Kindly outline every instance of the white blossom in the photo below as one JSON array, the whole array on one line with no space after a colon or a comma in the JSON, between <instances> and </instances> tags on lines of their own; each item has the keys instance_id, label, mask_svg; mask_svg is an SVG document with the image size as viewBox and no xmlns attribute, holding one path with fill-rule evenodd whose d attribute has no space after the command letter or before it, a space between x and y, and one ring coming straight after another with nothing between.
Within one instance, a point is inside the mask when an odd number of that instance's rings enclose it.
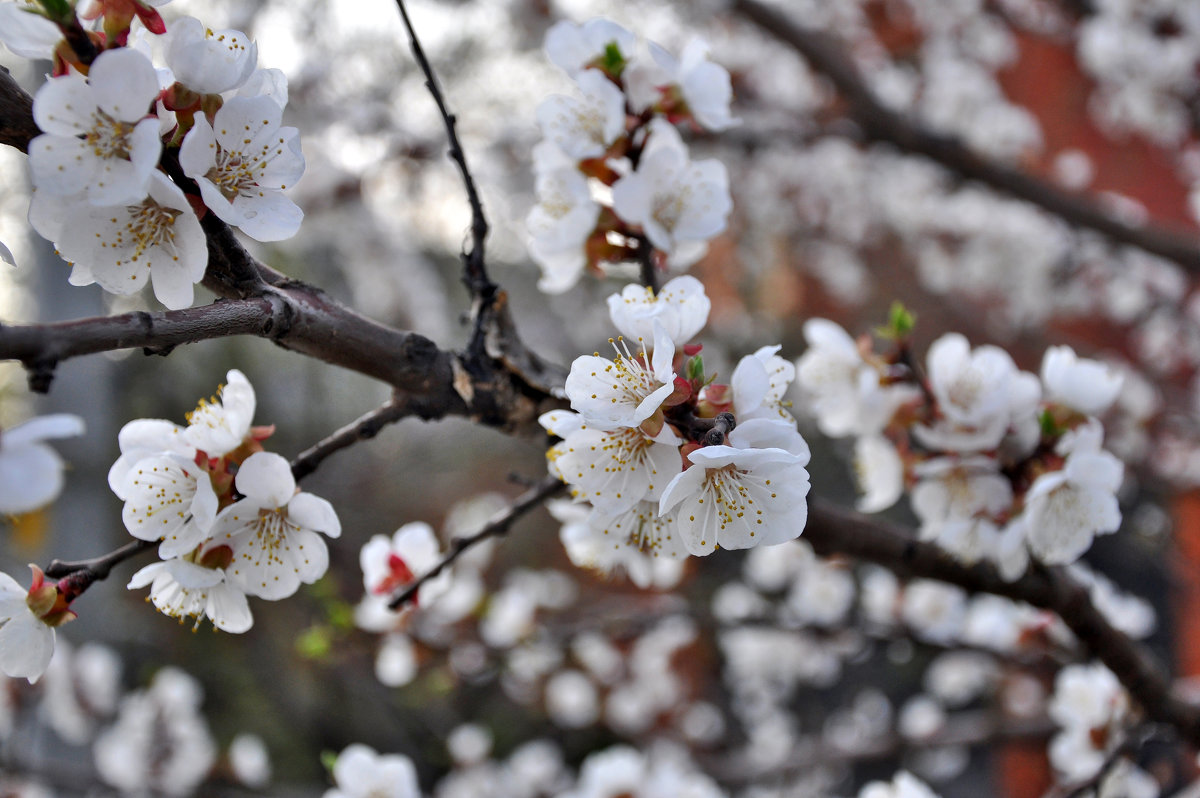
<instances>
[{"instance_id":1,"label":"white blossom","mask_svg":"<svg viewBox=\"0 0 1200 798\"><path fill-rule=\"evenodd\" d=\"M193 91L202 94L214 94L233 90L243 85L254 71L257 60L257 45L242 32L234 30L211 30L195 17L182 17L173 21L168 31L164 56L177 81Z\"/></svg>"},{"instance_id":2,"label":"white blossom","mask_svg":"<svg viewBox=\"0 0 1200 798\"><path fill-rule=\"evenodd\" d=\"M665 120L655 119L648 126L648 139L636 169L613 184L613 209L624 221L641 226L652 244L667 254L675 253L683 244L702 244L723 231L732 205L729 192L728 175L724 164L714 159L692 162L678 132Z\"/></svg>"},{"instance_id":3,"label":"white blossom","mask_svg":"<svg viewBox=\"0 0 1200 798\"><path fill-rule=\"evenodd\" d=\"M201 686L185 673L175 668L164 668L156 673L149 688L129 694L122 700L116 722L98 736L92 748L96 767L103 781L128 794L154 793L170 796L188 796L207 775L216 758L216 747L199 708L202 698Z\"/></svg>"},{"instance_id":4,"label":"white blossom","mask_svg":"<svg viewBox=\"0 0 1200 798\"><path fill-rule=\"evenodd\" d=\"M541 267L543 275L538 284L539 290L549 293L560 293L569 289L578 281L587 262L586 242L593 232L600 214L600 206L592 199L586 178L571 165L555 169L539 171L536 183L537 202L526 217L526 226L529 236L528 246L531 257Z\"/></svg>"},{"instance_id":5,"label":"white blossom","mask_svg":"<svg viewBox=\"0 0 1200 798\"><path fill-rule=\"evenodd\" d=\"M604 56L607 48L614 47L623 60L629 60L633 56L636 43L636 35L610 20L596 18L580 25L564 20L558 22L547 31L544 44L545 51L550 60L569 74L574 76Z\"/></svg>"},{"instance_id":6,"label":"white blossom","mask_svg":"<svg viewBox=\"0 0 1200 798\"><path fill-rule=\"evenodd\" d=\"M390 539L383 535L374 535L360 550L359 562L362 570L364 587L371 594L386 597L434 568L441 558L441 548L432 527L422 522L412 522L399 528ZM416 603L426 608L451 588L452 573L447 569L437 576L424 582L415 597Z\"/></svg>"},{"instance_id":7,"label":"white blossom","mask_svg":"<svg viewBox=\"0 0 1200 798\"><path fill-rule=\"evenodd\" d=\"M197 182L206 206L220 218L258 241L278 241L296 234L304 213L282 192L300 179L305 167L297 128L281 126L282 108L269 96L255 97L236 97L226 101L210 122L205 115L198 114L180 149L180 163L185 173Z\"/></svg>"},{"instance_id":8,"label":"white blossom","mask_svg":"<svg viewBox=\"0 0 1200 798\"><path fill-rule=\"evenodd\" d=\"M55 414L35 418L0 432L0 513L19 514L33 511L53 501L60 493L64 484L63 470L65 466L59 455L43 442L50 439L78 436L84 433L84 421L77 416L66 414Z\"/></svg>"},{"instance_id":9,"label":"white blossom","mask_svg":"<svg viewBox=\"0 0 1200 798\"><path fill-rule=\"evenodd\" d=\"M208 537L218 509L218 500L207 472L190 459L175 454L165 453L144 458L133 465L122 484L120 494L125 498L122 519L129 533L136 538L148 541L161 540L159 556L166 559L190 552Z\"/></svg>"},{"instance_id":10,"label":"white blossom","mask_svg":"<svg viewBox=\"0 0 1200 798\"><path fill-rule=\"evenodd\" d=\"M906 771L899 771L890 783L878 781L867 784L858 794L858 798L938 798L937 794L921 781Z\"/></svg>"},{"instance_id":11,"label":"white blossom","mask_svg":"<svg viewBox=\"0 0 1200 798\"><path fill-rule=\"evenodd\" d=\"M273 453L258 452L247 458L240 466L235 481L236 489L244 498L223 510L215 520L212 535L221 544L230 546L234 558L226 570L226 581L249 594L274 601L292 595L301 583L310 584L323 576L328 566L328 550L318 531L330 537L340 537L341 526L331 504L311 494L298 492L287 460Z\"/></svg>"},{"instance_id":12,"label":"white blossom","mask_svg":"<svg viewBox=\"0 0 1200 798\"><path fill-rule=\"evenodd\" d=\"M796 375L794 364L778 355L781 345L767 345L740 359L731 376L729 385L732 396L732 409L739 424L755 419L783 420L787 426L776 425L777 437L768 444L796 454L809 451L807 445L796 428L795 419L785 407L785 395Z\"/></svg>"},{"instance_id":13,"label":"white blossom","mask_svg":"<svg viewBox=\"0 0 1200 798\"><path fill-rule=\"evenodd\" d=\"M87 78L75 73L49 79L36 94L33 109L35 121L44 133L29 144L29 160L35 189L59 196L85 195L89 203L105 206L138 203L146 196L150 178L161 154L158 119L147 118L159 90L158 78L149 59L129 47L102 52L92 64Z\"/></svg>"},{"instance_id":14,"label":"white blossom","mask_svg":"<svg viewBox=\"0 0 1200 798\"><path fill-rule=\"evenodd\" d=\"M1095 535L1114 532L1120 527L1121 515L1116 493L1122 483L1124 467L1120 460L1100 448L1104 429L1093 421L1065 434L1056 447L1057 453L1066 457L1062 469L1043 474L1036 479L1026 495L1024 517L1027 542L1032 553L1046 564L1066 564L1074 561L1090 547Z\"/></svg>"},{"instance_id":15,"label":"white blossom","mask_svg":"<svg viewBox=\"0 0 1200 798\"><path fill-rule=\"evenodd\" d=\"M1117 678L1103 664L1095 663L1088 665L1070 665L1063 668L1056 677L1054 692L1048 706L1048 714L1062 729L1051 742L1049 752L1052 765L1069 780L1084 780L1096 774L1106 761L1109 752L1118 747L1123 736L1122 727L1129 713L1129 699Z\"/></svg>"},{"instance_id":16,"label":"white blossom","mask_svg":"<svg viewBox=\"0 0 1200 798\"><path fill-rule=\"evenodd\" d=\"M227 371L226 383L219 387L217 397L211 400L201 400L196 409L187 414L189 425L183 432L183 439L196 449L202 451L211 458L220 457L240 447L249 434L256 407L256 396L253 388L243 373L235 369Z\"/></svg>"},{"instance_id":17,"label":"white blossom","mask_svg":"<svg viewBox=\"0 0 1200 798\"><path fill-rule=\"evenodd\" d=\"M665 487L682 469L677 442L659 442L648 437L636 427L620 427L610 433L590 426L572 434L551 450L555 469L572 488L572 496L589 501L608 515L620 515L643 500L657 502Z\"/></svg>"},{"instance_id":18,"label":"white blossom","mask_svg":"<svg viewBox=\"0 0 1200 798\"><path fill-rule=\"evenodd\" d=\"M156 298L169 309L190 308L194 297L194 285L203 279L208 261L206 238L199 221L182 191L161 172L154 171L149 174L142 199L109 206L80 201L64 205L40 190L35 196L35 203L53 203L61 216L56 234L53 226L35 222L47 211L31 209L31 221L44 237L52 237L60 255L74 265L68 282L79 287L97 282L105 291L119 295L132 295L151 281Z\"/></svg>"},{"instance_id":19,"label":"white blossom","mask_svg":"<svg viewBox=\"0 0 1200 798\"><path fill-rule=\"evenodd\" d=\"M253 620L245 592L229 583L224 568L204 566L205 556L217 548L218 559L222 553L219 547L210 547L193 561L187 558L170 559L145 566L132 576L127 586L131 590L150 586L149 600L161 613L182 621L194 617L197 628L202 618L207 617L216 629L231 633L242 633L252 627ZM229 557L226 549L224 556Z\"/></svg>"},{"instance_id":20,"label":"white blossom","mask_svg":"<svg viewBox=\"0 0 1200 798\"><path fill-rule=\"evenodd\" d=\"M41 593L56 589L51 585L46 585L39 569L32 566L34 573L34 581L30 590L23 589L9 574L0 572L0 671L11 678L26 678L31 684L37 682L49 665L55 647L55 629L35 612L34 606Z\"/></svg>"},{"instance_id":21,"label":"white blossom","mask_svg":"<svg viewBox=\"0 0 1200 798\"><path fill-rule=\"evenodd\" d=\"M228 747L228 759L231 770L239 782L251 788L262 789L269 784L271 776L271 764L269 752L263 739L255 734L243 732L235 736Z\"/></svg>"},{"instance_id":22,"label":"white blossom","mask_svg":"<svg viewBox=\"0 0 1200 798\"><path fill-rule=\"evenodd\" d=\"M136 419L123 426L118 435L118 441L121 454L108 473L108 484L119 499L126 500L125 485L126 477L134 465L147 457L163 454L176 454L190 460L195 456L195 447L186 441L183 428L169 421L160 419Z\"/></svg>"},{"instance_id":23,"label":"white blossom","mask_svg":"<svg viewBox=\"0 0 1200 798\"><path fill-rule=\"evenodd\" d=\"M628 746L617 746L589 755L581 765L578 783L560 798L615 798L622 795L637 798L721 798L726 794L709 778L698 770L679 749L657 746L643 754Z\"/></svg>"},{"instance_id":24,"label":"white blossom","mask_svg":"<svg viewBox=\"0 0 1200 798\"><path fill-rule=\"evenodd\" d=\"M630 352L627 347L623 351L614 344L618 354L612 361L597 355L576 357L565 382L565 391L573 409L581 415L586 423L606 429L637 427L652 416L675 389L673 368L674 346L660 324L656 328L652 354L645 351Z\"/></svg>"},{"instance_id":25,"label":"white blossom","mask_svg":"<svg viewBox=\"0 0 1200 798\"><path fill-rule=\"evenodd\" d=\"M20 0L16 2L0 2L0 42L18 56L33 60L52 60L57 45L63 38L61 30L46 17L30 12L32 7L27 3Z\"/></svg>"},{"instance_id":26,"label":"white blossom","mask_svg":"<svg viewBox=\"0 0 1200 798\"><path fill-rule=\"evenodd\" d=\"M625 99L623 93L601 71L587 70L578 75L577 81L583 96L550 95L538 106L536 115L544 136L573 160L578 161L601 157L625 130Z\"/></svg>"},{"instance_id":27,"label":"white blossom","mask_svg":"<svg viewBox=\"0 0 1200 798\"><path fill-rule=\"evenodd\" d=\"M1100 415L1110 407L1119 394L1124 380L1121 374L1102 363L1094 360L1078 358L1074 350L1067 346L1055 346L1047 349L1043 358L1041 375L1046 402L1059 402L1089 415Z\"/></svg>"},{"instance_id":28,"label":"white blossom","mask_svg":"<svg viewBox=\"0 0 1200 798\"><path fill-rule=\"evenodd\" d=\"M860 496L856 503L856 508L859 512L868 513L880 512L894 505L904 491L904 465L894 444L883 435L868 435L858 437L855 442L853 464Z\"/></svg>"},{"instance_id":29,"label":"white blossom","mask_svg":"<svg viewBox=\"0 0 1200 798\"><path fill-rule=\"evenodd\" d=\"M809 405L822 432L832 437L878 433L888 424L899 407L920 394L914 385L881 386L879 371L864 359L855 340L839 325L824 319L814 318L805 322L803 332L809 347L796 363L796 381L811 398Z\"/></svg>"},{"instance_id":30,"label":"white blossom","mask_svg":"<svg viewBox=\"0 0 1200 798\"><path fill-rule=\"evenodd\" d=\"M624 572L633 584L640 588L668 589L674 586L683 575L683 558L687 554L675 530L673 516L659 517L657 502L641 501L622 514L610 516L581 504L561 500L547 503L548 510L561 524L560 539L573 565L610 575L619 570Z\"/></svg>"},{"instance_id":31,"label":"white blossom","mask_svg":"<svg viewBox=\"0 0 1200 798\"><path fill-rule=\"evenodd\" d=\"M678 61L662 48L652 43L650 49L655 62L666 74L665 83L677 86L687 109L698 124L711 131L721 131L740 124L740 120L731 116L730 109L732 90L729 72L723 67L708 60L709 45L701 39L694 39L687 44Z\"/></svg>"},{"instance_id":32,"label":"white blossom","mask_svg":"<svg viewBox=\"0 0 1200 798\"><path fill-rule=\"evenodd\" d=\"M420 791L414 766L409 758L399 754L381 755L366 745L356 743L349 746L338 755L333 768L333 777L337 787L326 791L323 798L420 798Z\"/></svg>"},{"instance_id":33,"label":"white blossom","mask_svg":"<svg viewBox=\"0 0 1200 798\"><path fill-rule=\"evenodd\" d=\"M656 292L652 288L634 284L627 285L620 294L611 294L607 300L610 317L614 325L625 338L648 345L654 341L654 321L660 324L677 348L694 339L707 322L711 304L700 281L688 274L671 279Z\"/></svg>"},{"instance_id":34,"label":"white blossom","mask_svg":"<svg viewBox=\"0 0 1200 798\"><path fill-rule=\"evenodd\" d=\"M919 425L913 429L914 435L923 445L953 451L978 451L994 448L1000 444L1015 417L1031 417L1040 392L1035 376L1018 371L1009 353L997 347L984 345L972 350L966 338L958 333L948 333L935 341L928 350L927 363L929 386L936 400L942 419L932 427Z\"/></svg>"},{"instance_id":35,"label":"white blossom","mask_svg":"<svg viewBox=\"0 0 1200 798\"><path fill-rule=\"evenodd\" d=\"M781 543L799 536L807 520L807 494L810 486L807 469L808 453L794 454L780 448L755 448L761 440L779 436L775 425L786 426L786 422L757 419L738 425L729 435L727 444L699 448L687 455L692 465L673 479L663 492L660 502L660 513L676 510L679 534L689 553L704 556L719 546L730 549Z\"/></svg>"}]
</instances>

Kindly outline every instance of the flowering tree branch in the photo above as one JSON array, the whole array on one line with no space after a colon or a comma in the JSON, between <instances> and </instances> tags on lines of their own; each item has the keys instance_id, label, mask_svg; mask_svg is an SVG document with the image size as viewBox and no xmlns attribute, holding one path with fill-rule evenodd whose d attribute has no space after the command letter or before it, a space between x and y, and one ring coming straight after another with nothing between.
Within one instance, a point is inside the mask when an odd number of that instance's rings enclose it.
<instances>
[{"instance_id":1,"label":"flowering tree branch","mask_svg":"<svg viewBox=\"0 0 1200 798\"><path fill-rule=\"evenodd\" d=\"M1145 649L1112 626L1091 601L1088 592L1063 569L1036 566L1019 579L1007 583L992 565L963 566L935 544L919 541L884 522L813 500L804 536L820 555L841 554L877 563L901 575L934 579L963 587L969 591L995 594L1056 612L1084 646L1095 657L1104 663L1142 706L1151 719L1174 726L1192 745L1200 745L1200 708L1173 694L1170 680Z\"/></svg>"},{"instance_id":2,"label":"flowering tree branch","mask_svg":"<svg viewBox=\"0 0 1200 798\"><path fill-rule=\"evenodd\" d=\"M854 64L835 40L827 34L799 25L787 15L756 0L733 0L732 7L765 32L793 48L815 69L827 77L847 101L850 115L859 125L868 140L889 143L907 152L924 156L965 177L1038 206L1074 226L1092 229L1105 235L1115 242L1134 246L1174 262L1190 272L1200 272L1200 249L1192 238L1146 225L1130 225L1106 213L1089 200L1062 190L1026 173L979 156L953 137L930 130L883 105L869 88Z\"/></svg>"},{"instance_id":3,"label":"flowering tree branch","mask_svg":"<svg viewBox=\"0 0 1200 798\"><path fill-rule=\"evenodd\" d=\"M368 375L410 395L410 412L423 418L463 415L485 424L513 431L533 431L538 413L558 404L556 389L564 381L566 372L529 352L521 342L507 310L507 295L497 289L486 306L478 348L460 354L444 350L420 334L398 330L365 318L314 287L288 278L257 261L240 243L227 224L209 213L202 222L208 244L209 260L204 285L223 298L244 302L156 314L137 314L56 324L0 328L0 356L21 360L30 368L33 387L48 390L56 362L72 356L135 346L161 353L179 344L217 336L216 324L234 327L220 334L251 334L270 338L284 348ZM38 131L31 118L32 99L5 73L0 74L0 132L4 143L24 151Z\"/></svg>"},{"instance_id":4,"label":"flowering tree branch","mask_svg":"<svg viewBox=\"0 0 1200 798\"><path fill-rule=\"evenodd\" d=\"M389 609L397 610L413 599L421 586L441 573L469 549L490 538L506 534L513 523L523 515L542 504L546 499L551 498L565 490L566 485L553 476L547 476L523 493L501 514L491 520L479 531L469 536L457 537L450 541L449 549L434 567L407 584L392 596L388 603Z\"/></svg>"},{"instance_id":5,"label":"flowering tree branch","mask_svg":"<svg viewBox=\"0 0 1200 798\"><path fill-rule=\"evenodd\" d=\"M853 747L837 744L820 735L802 739L793 749L793 754L785 758L782 765L767 768L733 759L720 766L720 776L725 783L752 783L767 778L779 778L792 773L800 773L821 765L893 759L907 751L957 746L975 746L1003 741L1046 740L1057 728L1046 716L1023 719L1007 718L995 711L972 710L957 713L948 717L943 727L934 733L919 740L908 740L896 734L888 734L866 740Z\"/></svg>"}]
</instances>

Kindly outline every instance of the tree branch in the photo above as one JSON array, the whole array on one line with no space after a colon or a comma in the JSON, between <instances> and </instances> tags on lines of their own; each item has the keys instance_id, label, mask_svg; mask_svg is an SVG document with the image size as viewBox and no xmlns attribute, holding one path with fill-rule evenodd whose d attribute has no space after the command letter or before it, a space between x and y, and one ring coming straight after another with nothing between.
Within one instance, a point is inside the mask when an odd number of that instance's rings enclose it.
<instances>
[{"instance_id":1,"label":"tree branch","mask_svg":"<svg viewBox=\"0 0 1200 798\"><path fill-rule=\"evenodd\" d=\"M425 77L425 84L436 104L443 120L449 147L449 156L457 165L463 181L472 216L472 240L470 250L463 253L464 280L477 306L472 312L476 322L472 347L482 351L483 330L480 321L484 315L483 310L493 301L497 288L487 275L485 261L485 243L489 228L479 195L463 149L457 135L455 116L449 111L433 69L424 52L406 9L404 0L395 0L408 35L413 56Z\"/></svg>"},{"instance_id":2,"label":"tree branch","mask_svg":"<svg viewBox=\"0 0 1200 798\"><path fill-rule=\"evenodd\" d=\"M269 303L258 307L271 312L256 329L249 318L240 319L248 334L267 336L284 348L379 379L407 395L410 414L428 419L457 415L511 432L540 432L535 420L541 412L561 405L561 389L566 373L561 367L546 362L524 347L508 314L506 294L496 290L485 308L478 348L461 354L439 349L434 342L416 333L397 330L363 317L312 286L290 279L255 260L224 222L209 212L201 221L208 241L209 259L204 285L222 298L237 300L260 299ZM32 99L5 73L0 73L0 142L27 151L29 140L39 132L31 117ZM201 320L224 311L190 309L199 315L144 314L156 322L172 321L173 334L184 339L201 333ZM18 329L19 353L2 355L18 359L37 354L41 324L0 329L0 348L9 329ZM71 354L39 360L32 368L31 385L47 390L57 361L70 355L87 353L81 348ZM144 337L129 345L166 349L185 340L148 340ZM60 342L77 334L58 329L48 335ZM109 340L119 337L119 329L108 330ZM129 319L123 317L124 331L130 333ZM103 320L83 320L103 328ZM165 158L165 167L172 170L171 158Z\"/></svg>"},{"instance_id":3,"label":"tree branch","mask_svg":"<svg viewBox=\"0 0 1200 798\"><path fill-rule=\"evenodd\" d=\"M58 579L81 573L87 574L87 583L106 579L113 567L143 552L153 548L157 545L157 541L133 540L113 551L97 557L78 561L64 561L55 559L43 570L47 577Z\"/></svg>"},{"instance_id":4,"label":"tree branch","mask_svg":"<svg viewBox=\"0 0 1200 798\"><path fill-rule=\"evenodd\" d=\"M480 531L468 536L454 538L450 543L448 551L434 567L400 589L388 600L389 609L397 610L413 599L424 584L437 576L471 548L489 538L504 535L516 520L548 499L565 490L567 485L553 476L547 476L519 496L503 513L487 523Z\"/></svg>"},{"instance_id":5,"label":"tree branch","mask_svg":"<svg viewBox=\"0 0 1200 798\"><path fill-rule=\"evenodd\" d=\"M7 68L0 67L0 144L17 148L22 152L27 152L29 141L41 133L34 122L32 114L32 99L15 81Z\"/></svg>"},{"instance_id":6,"label":"tree branch","mask_svg":"<svg viewBox=\"0 0 1200 798\"><path fill-rule=\"evenodd\" d=\"M820 555L841 554L877 563L901 575L939 580L962 587L969 591L999 595L1056 612L1090 654L1105 664L1139 703L1151 719L1171 725L1193 746L1200 746L1200 707L1176 697L1166 673L1144 648L1113 627L1092 603L1088 591L1063 569L1036 566L1015 582L1005 582L994 567L984 564L968 567L959 563L936 545L916 540L899 529L877 520L818 501L810 501L810 516L803 536Z\"/></svg>"},{"instance_id":7,"label":"tree branch","mask_svg":"<svg viewBox=\"0 0 1200 798\"><path fill-rule=\"evenodd\" d=\"M314 472L325 459L334 453L362 441L375 437L384 427L409 415L410 410L402 396L397 396L382 406L365 414L356 420L338 430L300 454L291 462L292 475L298 481Z\"/></svg>"},{"instance_id":8,"label":"tree branch","mask_svg":"<svg viewBox=\"0 0 1200 798\"><path fill-rule=\"evenodd\" d=\"M137 347L143 348L146 354L167 355L178 345L234 335L253 335L271 338L278 330L286 329L286 305L276 296L219 302L206 306L157 313L135 312L108 317L96 317L57 323L22 325L0 325L0 359L19 359L29 372L32 390L46 392L56 364L76 356Z\"/></svg>"},{"instance_id":9,"label":"tree branch","mask_svg":"<svg viewBox=\"0 0 1200 798\"><path fill-rule=\"evenodd\" d=\"M1180 235L1155 227L1130 225L1106 213L1086 198L1062 190L1029 174L979 156L953 137L935 132L889 109L878 100L842 47L828 34L801 26L786 15L756 0L732 0L732 7L764 31L793 48L816 70L825 75L849 103L849 116L858 123L869 140L889 143L906 152L924 156L967 178L1031 203L1077 227L1089 228L1105 235L1115 242L1134 246L1174 262L1191 273L1200 273L1200 249L1194 236Z\"/></svg>"}]
</instances>

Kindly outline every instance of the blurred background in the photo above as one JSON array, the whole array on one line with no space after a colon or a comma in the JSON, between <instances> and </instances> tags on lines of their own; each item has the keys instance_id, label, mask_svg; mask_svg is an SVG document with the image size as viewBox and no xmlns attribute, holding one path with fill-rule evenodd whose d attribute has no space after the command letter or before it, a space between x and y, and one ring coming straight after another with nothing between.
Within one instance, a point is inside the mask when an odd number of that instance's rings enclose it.
<instances>
[{"instance_id":1,"label":"blurred background","mask_svg":"<svg viewBox=\"0 0 1200 798\"><path fill-rule=\"evenodd\" d=\"M1044 722L998 743L993 733L934 745L897 732L897 716L944 647L910 639L903 628L854 632L858 609L830 624L789 621L790 642L770 641L765 650L789 662L757 698L744 696L719 629L739 619L720 590L745 579L778 604L742 552L690 561L678 588L647 591L572 567L557 541L558 524L543 510L530 515L472 565L487 592L454 622L411 620L418 669L406 685L388 688L374 675L380 637L354 628L352 612L363 591L357 551L371 537L423 520L443 536L470 531L544 472L545 439L514 439L460 420L426 423L409 419L328 460L302 487L333 502L344 525L327 578L285 602L253 602L254 629L238 637L180 627L122 587L138 564L128 562L74 605L81 617L58 635L73 647L100 641L120 655L122 690L143 689L163 665L180 666L203 686L202 714L221 758L200 794L320 795L330 781L322 756L357 741L414 758L427 792L473 763L503 760L530 739L554 739L568 765L618 740L676 739L734 795L843 795L905 763L950 795L1039 795L1049 782ZM529 152L540 137L533 110L545 96L571 87L540 49L550 24L604 15L675 52L700 35L733 76L738 129L690 137L693 157L717 157L728 166L735 207L727 231L693 269L714 303L704 340L706 364L725 375L740 356L777 341L790 360L804 352L803 321L831 317L856 335L882 323L894 299L917 313L917 352L947 330L1006 348L1022 368L1036 371L1046 346L1060 342L1120 367L1127 378L1106 442L1128 464L1122 533L1100 540L1088 557L1093 567L1155 608L1152 648L1182 676L1200 672L1195 621L1200 595L1198 386L1200 304L1193 290L1200 257L1177 263L1113 241L886 142L870 143L832 83L723 2L588 2L584 0L416 0L409 10L451 105L493 229L487 249L492 276L508 291L521 334L534 351L562 364L597 349L611 333L602 300L624 283L589 279L561 297L539 295L522 222L534 198ZM882 102L934 132L958 138L980 156L1087 200L1127 223L1171 231L1197 249L1200 15L1190 3L1045 0L794 0L776 5L799 23L833 34ZM441 121L413 61L394 5L378 0L172 2L162 15L196 14L211 27L243 29L258 42L260 66L282 68L291 83L285 122L301 129L308 172L292 195L307 216L295 239L250 248L273 268L316 285L368 316L456 348L466 339L458 257L470 214L446 149ZM125 352L62 363L49 396L31 396L18 365L0 369L0 428L49 411L84 415L88 435L55 445L70 464L65 495L48 510L4 522L0 569L21 579L25 563L96 556L129 540L106 480L122 424L139 417L178 422L238 367L257 389L256 424L278 425L270 449L291 457L388 398L383 384L241 337L180 348L165 358ZM124 299L67 284L68 267L28 227L24 156L0 151L0 239L14 251L18 267L0 269L0 318L7 322L50 321L157 306L149 295ZM19 796L32 780L60 795L113 794L92 771L91 741L114 715L81 699L75 738L49 708L42 688L9 681L1 726L0 764ZM632 723L609 696L633 677L635 650L656 650L674 700L643 723ZM814 450L813 494L849 505L856 494L847 452L800 422ZM238 733L255 734L270 755L270 785L246 786L225 751ZM533 596L528 629L482 632L518 588ZM992 660L1016 689L1045 690L1052 668ZM607 684L589 664L588 641L605 643L627 671ZM1152 751L1147 766L1167 786L1188 780L1189 767ZM4 53L0 60L32 93L46 68ZM464 723L492 740L481 757L447 745ZM1008 701L998 692L969 706L981 714ZM591 685L558 679L563 670L590 674ZM738 701L771 703L774 712L750 713ZM865 573L840 564L861 590ZM890 515L912 525L906 506Z\"/></svg>"}]
</instances>

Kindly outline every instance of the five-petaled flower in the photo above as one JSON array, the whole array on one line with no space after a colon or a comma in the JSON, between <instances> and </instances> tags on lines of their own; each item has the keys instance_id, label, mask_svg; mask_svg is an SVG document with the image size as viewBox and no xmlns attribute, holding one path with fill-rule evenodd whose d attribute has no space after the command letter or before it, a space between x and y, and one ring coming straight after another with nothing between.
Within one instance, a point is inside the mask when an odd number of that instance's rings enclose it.
<instances>
[{"instance_id":1,"label":"five-petaled flower","mask_svg":"<svg viewBox=\"0 0 1200 798\"><path fill-rule=\"evenodd\" d=\"M220 218L259 241L278 241L296 234L304 213L282 192L301 178L305 167L297 128L281 126L282 108L270 97L235 97L225 102L210 122L206 115L197 115L194 126L185 138L180 149L180 163L185 173L197 182L205 205Z\"/></svg>"},{"instance_id":2,"label":"five-petaled flower","mask_svg":"<svg viewBox=\"0 0 1200 798\"><path fill-rule=\"evenodd\" d=\"M213 538L221 545L228 545L232 552L232 562L226 570L226 581L250 595L273 600L293 595L301 583L310 584L320 578L328 568L328 550L318 531L336 539L341 533L341 525L329 501L298 491L287 460L275 453L257 452L241 463L235 481L236 489L244 498L221 511L213 526Z\"/></svg>"},{"instance_id":3,"label":"five-petaled flower","mask_svg":"<svg viewBox=\"0 0 1200 798\"><path fill-rule=\"evenodd\" d=\"M34 119L44 134L30 142L29 159L35 189L59 196L71 197L82 194L94 205L107 206L138 203L146 197L150 178L158 163L162 147L159 137L159 121L149 115L160 88L153 64L138 50L122 48L103 52L94 60L87 78L74 73L51 79L38 90L33 107Z\"/></svg>"}]
</instances>

